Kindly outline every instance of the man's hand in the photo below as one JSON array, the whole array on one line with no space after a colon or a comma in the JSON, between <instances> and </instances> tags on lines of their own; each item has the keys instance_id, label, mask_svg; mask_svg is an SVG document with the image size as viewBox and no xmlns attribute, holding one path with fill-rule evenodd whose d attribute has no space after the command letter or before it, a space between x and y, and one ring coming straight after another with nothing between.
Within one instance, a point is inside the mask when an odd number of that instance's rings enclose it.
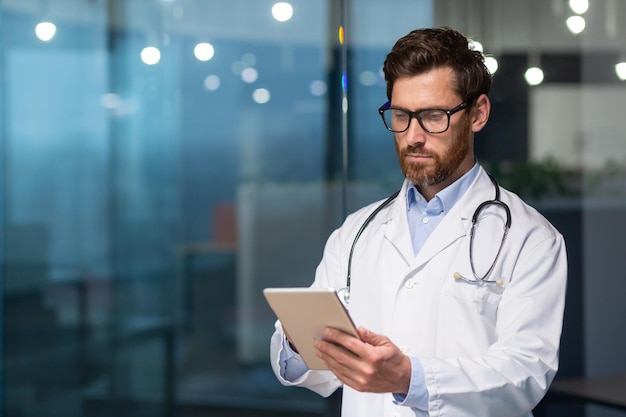
<instances>
[{"instance_id":1,"label":"man's hand","mask_svg":"<svg viewBox=\"0 0 626 417\"><path fill-rule=\"evenodd\" d=\"M411 366L410 359L395 345L386 337L372 332L359 326L358 330L361 340L338 330L326 327L321 340L315 340L316 355L323 360L331 371L345 384L360 392L407 394L409 389L411 374Z\"/></svg>"}]
</instances>

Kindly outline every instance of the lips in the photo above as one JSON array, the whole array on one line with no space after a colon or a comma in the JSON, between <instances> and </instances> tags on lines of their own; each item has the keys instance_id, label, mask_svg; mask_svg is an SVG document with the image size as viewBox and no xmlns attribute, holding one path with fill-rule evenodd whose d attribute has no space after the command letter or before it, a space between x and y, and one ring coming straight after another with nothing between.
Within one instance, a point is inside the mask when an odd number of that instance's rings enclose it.
<instances>
[{"instance_id":1,"label":"lips","mask_svg":"<svg viewBox=\"0 0 626 417\"><path fill-rule=\"evenodd\" d=\"M420 159L418 160L424 159L428 159L432 158L432 156L427 154L417 153L405 153L404 155L405 159Z\"/></svg>"}]
</instances>

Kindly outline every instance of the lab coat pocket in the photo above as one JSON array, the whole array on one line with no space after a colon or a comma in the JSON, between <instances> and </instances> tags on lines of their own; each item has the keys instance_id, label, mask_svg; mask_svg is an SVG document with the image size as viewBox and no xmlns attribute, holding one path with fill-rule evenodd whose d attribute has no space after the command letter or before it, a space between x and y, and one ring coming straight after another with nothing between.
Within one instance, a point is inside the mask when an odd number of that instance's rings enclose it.
<instances>
[{"instance_id":1,"label":"lab coat pocket","mask_svg":"<svg viewBox=\"0 0 626 417\"><path fill-rule=\"evenodd\" d=\"M473 313L477 313L488 318L495 320L495 315L502 296L503 287L493 283L473 282L469 282L459 279L457 280L451 280L444 285L443 291L444 297L452 304L448 307L461 309L464 314Z\"/></svg>"}]
</instances>

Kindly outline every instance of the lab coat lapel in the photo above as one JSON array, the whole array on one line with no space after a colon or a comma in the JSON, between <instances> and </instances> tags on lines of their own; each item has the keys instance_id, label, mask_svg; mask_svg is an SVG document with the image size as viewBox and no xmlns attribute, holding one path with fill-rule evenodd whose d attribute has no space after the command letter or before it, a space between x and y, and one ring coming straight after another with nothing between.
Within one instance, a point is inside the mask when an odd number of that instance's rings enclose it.
<instances>
[{"instance_id":1,"label":"lab coat lapel","mask_svg":"<svg viewBox=\"0 0 626 417\"><path fill-rule=\"evenodd\" d=\"M471 219L476 208L481 202L489 198L489 191L492 186L490 181L485 171L481 168L478 177L466 192L445 217L429 237L415 259L411 266L413 270L421 267L446 248L457 240L467 235L471 227Z\"/></svg>"},{"instance_id":2,"label":"lab coat lapel","mask_svg":"<svg viewBox=\"0 0 626 417\"><path fill-rule=\"evenodd\" d=\"M406 210L406 192L408 184L406 179L401 190L389 211L385 215L383 222L385 225L385 239L393 246L395 251L402 257L408 267L414 258L412 242L408 225Z\"/></svg>"},{"instance_id":3,"label":"lab coat lapel","mask_svg":"<svg viewBox=\"0 0 626 417\"><path fill-rule=\"evenodd\" d=\"M471 225L471 218L469 218L460 210L459 201L440 223L429 237L416 257L411 269L418 269L458 239L464 237L468 232Z\"/></svg>"}]
</instances>

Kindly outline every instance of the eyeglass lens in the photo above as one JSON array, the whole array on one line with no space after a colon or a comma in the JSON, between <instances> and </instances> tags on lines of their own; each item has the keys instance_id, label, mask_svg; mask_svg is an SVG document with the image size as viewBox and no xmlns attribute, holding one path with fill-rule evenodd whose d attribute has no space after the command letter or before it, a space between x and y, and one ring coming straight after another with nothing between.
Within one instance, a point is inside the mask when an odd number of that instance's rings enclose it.
<instances>
[{"instance_id":1,"label":"eyeglass lens","mask_svg":"<svg viewBox=\"0 0 626 417\"><path fill-rule=\"evenodd\" d=\"M425 110L415 113L411 113L405 110L389 108L391 109L385 109L382 113L386 127L393 132L402 132L408 129L412 118L416 117L422 128L430 133L440 133L446 131L449 125L449 115L445 110L433 109Z\"/></svg>"}]
</instances>

